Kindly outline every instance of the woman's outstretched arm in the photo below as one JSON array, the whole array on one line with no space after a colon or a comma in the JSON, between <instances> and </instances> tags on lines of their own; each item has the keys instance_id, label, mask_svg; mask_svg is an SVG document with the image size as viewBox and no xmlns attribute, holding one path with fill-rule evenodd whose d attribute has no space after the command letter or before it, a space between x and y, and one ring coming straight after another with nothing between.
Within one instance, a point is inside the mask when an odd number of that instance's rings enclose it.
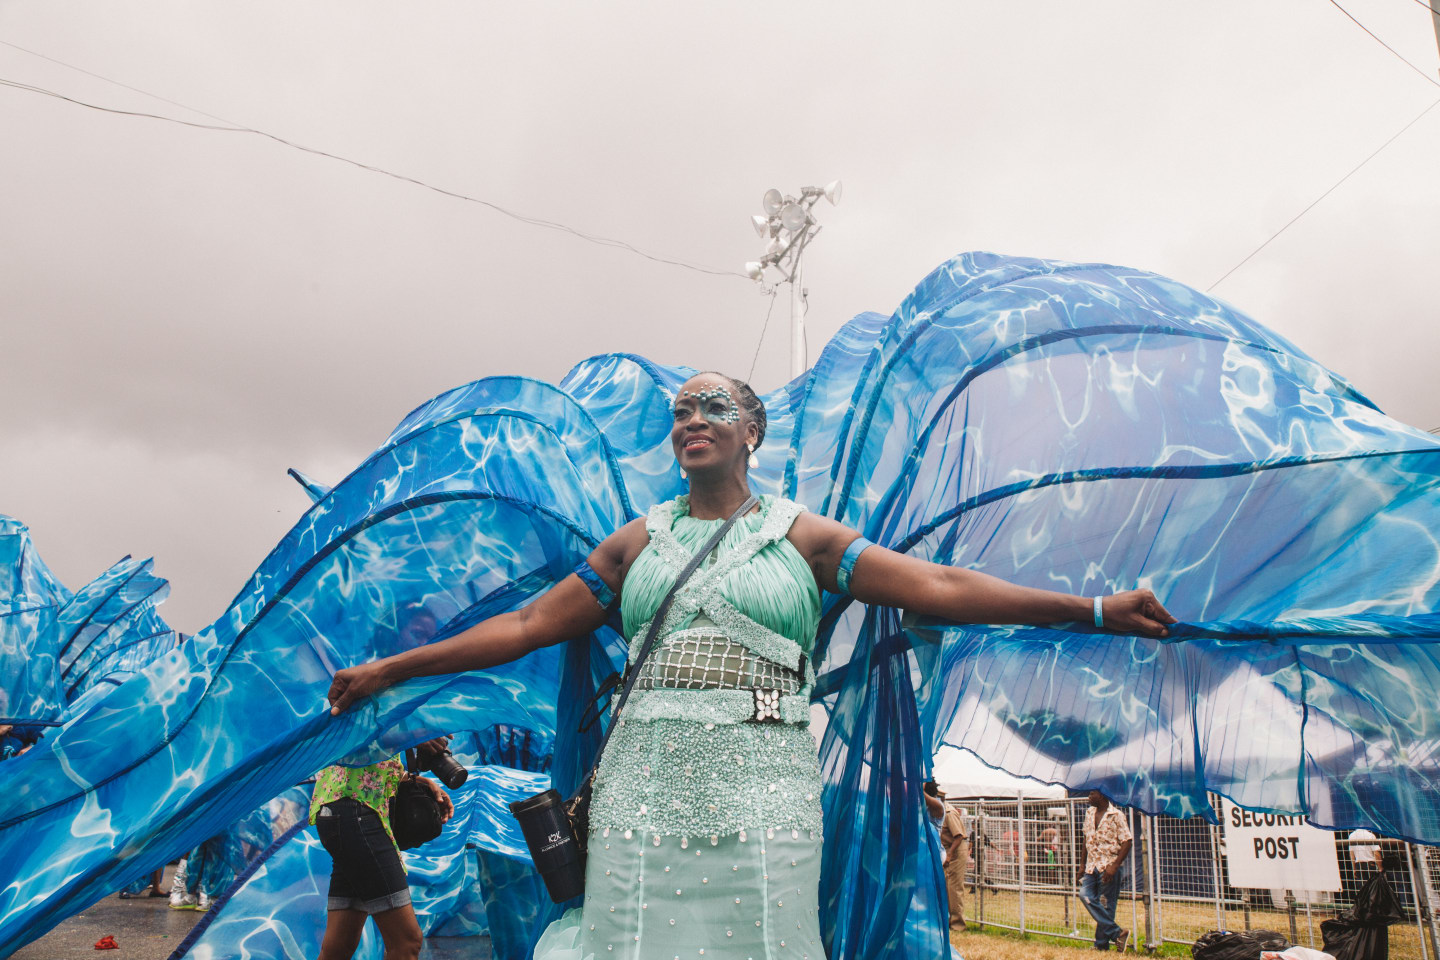
<instances>
[{"instance_id":1,"label":"woman's outstretched arm","mask_svg":"<svg viewBox=\"0 0 1440 960\"><path fill-rule=\"evenodd\" d=\"M410 678L483 669L518 659L536 649L589 633L603 625L608 614L579 576L571 574L528 606L487 619L457 635L386 658L340 670L335 675L327 695L333 716L342 712L358 700ZM605 583L618 595L628 568L648 540L643 519L631 522L601 543L587 560Z\"/></svg>"},{"instance_id":2,"label":"woman's outstretched arm","mask_svg":"<svg viewBox=\"0 0 1440 960\"><path fill-rule=\"evenodd\" d=\"M849 593L862 602L880 604L963 623L1006 624L1039 624L1065 622L1092 623L1094 599L1016 585L980 572L927 562L877 546L867 547L856 560L849 581ZM809 561L820 588L838 592L837 573L846 549L859 537L855 531L829 519L803 513L792 528L790 539ZM1132 590L1103 597L1103 626L1111 631L1165 637L1168 625L1176 621L1150 590Z\"/></svg>"}]
</instances>

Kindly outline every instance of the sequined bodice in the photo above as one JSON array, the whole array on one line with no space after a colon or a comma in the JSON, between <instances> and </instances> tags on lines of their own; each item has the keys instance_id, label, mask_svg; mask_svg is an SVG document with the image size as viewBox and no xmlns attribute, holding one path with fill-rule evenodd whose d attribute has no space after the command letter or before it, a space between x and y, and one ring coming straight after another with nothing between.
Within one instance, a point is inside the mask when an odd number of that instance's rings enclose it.
<instances>
[{"instance_id":1,"label":"sequined bodice","mask_svg":"<svg viewBox=\"0 0 1440 960\"><path fill-rule=\"evenodd\" d=\"M761 497L761 510L737 521L710 558L680 589L661 632L662 638L692 625L697 617L716 626L716 633L743 645L752 652L794 670L812 647L821 609L818 591L809 565L785 536L804 506L768 495ZM622 593L622 618L625 635L633 640L642 636L677 574L723 521L699 520L689 516L688 496L653 507L645 523L651 540L628 570Z\"/></svg>"},{"instance_id":2,"label":"sequined bodice","mask_svg":"<svg viewBox=\"0 0 1440 960\"><path fill-rule=\"evenodd\" d=\"M785 535L803 507L791 501L766 496L758 512L736 522L707 563L680 588L660 633L661 640L647 659L603 757L595 784L591 829L641 830L653 836L728 836L751 829L820 830L820 785L815 742L808 729L813 669L808 661L819 617L819 597L812 571ZM650 622L678 572L722 522L689 518L686 497L653 508L647 521L650 543L628 570L622 593L623 626L635 657Z\"/></svg>"}]
</instances>

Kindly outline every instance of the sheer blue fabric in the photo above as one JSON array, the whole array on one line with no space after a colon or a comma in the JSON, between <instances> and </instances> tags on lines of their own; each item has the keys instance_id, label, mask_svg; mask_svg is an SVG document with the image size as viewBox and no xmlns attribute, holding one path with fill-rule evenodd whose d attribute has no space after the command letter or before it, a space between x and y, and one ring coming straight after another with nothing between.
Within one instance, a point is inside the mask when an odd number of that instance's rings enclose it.
<instances>
[{"instance_id":1,"label":"sheer blue fabric","mask_svg":"<svg viewBox=\"0 0 1440 960\"><path fill-rule=\"evenodd\" d=\"M298 482L312 502L318 501L330 492L331 487L314 479L294 468L289 468L287 474Z\"/></svg>"},{"instance_id":2,"label":"sheer blue fabric","mask_svg":"<svg viewBox=\"0 0 1440 960\"><path fill-rule=\"evenodd\" d=\"M501 727L458 736L451 744L453 755L471 772L466 784L451 793L456 813L436 840L403 853L416 916L425 936L490 936L493 955L504 960L523 960L539 931L535 928L547 897L540 878L529 862L522 837L507 804L548 789L549 739L535 731ZM303 816L222 899L215 915L174 953L174 960L241 957L304 960L317 955L324 929L331 861ZM384 949L371 930L356 953L357 960L379 960ZM517 768L498 764L501 757L518 763ZM308 787L302 790L308 808Z\"/></svg>"},{"instance_id":3,"label":"sheer blue fabric","mask_svg":"<svg viewBox=\"0 0 1440 960\"><path fill-rule=\"evenodd\" d=\"M55 723L65 704L59 685L58 660L60 636L57 616L72 595L43 562L33 544L27 527L16 519L0 514L0 723L15 724Z\"/></svg>"},{"instance_id":4,"label":"sheer blue fabric","mask_svg":"<svg viewBox=\"0 0 1440 960\"><path fill-rule=\"evenodd\" d=\"M127 556L76 592L59 612L60 645L58 662L60 687L67 704L74 701L99 681L112 674L133 672L178 644L182 638L161 619L155 607L169 597L169 582L153 573L153 560L136 561Z\"/></svg>"},{"instance_id":5,"label":"sheer blue fabric","mask_svg":"<svg viewBox=\"0 0 1440 960\"><path fill-rule=\"evenodd\" d=\"M820 906L831 958L934 957L945 950L943 878L919 792L935 749L949 742L1017 774L1103 790L1120 803L1180 816L1208 813L1207 789L1253 808L1307 812L1317 823L1440 842L1436 638L1440 636L1439 439L1388 419L1350 385L1233 308L1160 276L1122 268L967 253L934 270L890 317L861 313L832 339L807 375L764 397L771 421L752 487L789 496L888 548L1084 596L1149 585L1185 622L1168 642L1100 635L1088 624L998 629L918 621L829 594L815 654L827 825ZM333 719L323 699L333 670L440 636L527 601L566 575L609 531L684 488L668 445L670 399L691 370L611 354L580 363L558 387L519 378L490 378L446 392L412 412L370 458L316 501L216 621L173 654L152 663L35 750L4 765L14 787L0 793L0 952L10 950L339 757L358 763L438 733L508 723L555 733L553 781L564 792L589 765L599 731L573 733L596 684L622 663L623 645L610 629L490 671L409 682ZM533 930L555 914L541 904Z\"/></svg>"}]
</instances>

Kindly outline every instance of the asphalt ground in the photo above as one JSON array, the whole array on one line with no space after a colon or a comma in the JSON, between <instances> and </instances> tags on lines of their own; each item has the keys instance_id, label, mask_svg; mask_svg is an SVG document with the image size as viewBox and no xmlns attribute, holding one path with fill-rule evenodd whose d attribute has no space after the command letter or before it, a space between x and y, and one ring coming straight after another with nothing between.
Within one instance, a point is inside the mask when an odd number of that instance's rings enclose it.
<instances>
[{"instance_id":1,"label":"asphalt ground","mask_svg":"<svg viewBox=\"0 0 1440 960\"><path fill-rule=\"evenodd\" d=\"M113 893L76 916L63 922L44 936L11 955L12 960L165 960L203 914L197 910L170 910L168 897L120 899ZM119 946L117 950L96 950L93 945L107 934L112 935ZM168 892L174 867L166 867L162 888Z\"/></svg>"},{"instance_id":2,"label":"asphalt ground","mask_svg":"<svg viewBox=\"0 0 1440 960\"><path fill-rule=\"evenodd\" d=\"M171 910L168 897L120 899L113 893L77 915L66 920L44 936L12 954L8 960L166 960L204 914L195 910ZM492 960L489 937L428 938L420 960ZM114 937L119 949L97 951L93 945L107 934ZM168 892L174 869L166 868L161 888Z\"/></svg>"}]
</instances>

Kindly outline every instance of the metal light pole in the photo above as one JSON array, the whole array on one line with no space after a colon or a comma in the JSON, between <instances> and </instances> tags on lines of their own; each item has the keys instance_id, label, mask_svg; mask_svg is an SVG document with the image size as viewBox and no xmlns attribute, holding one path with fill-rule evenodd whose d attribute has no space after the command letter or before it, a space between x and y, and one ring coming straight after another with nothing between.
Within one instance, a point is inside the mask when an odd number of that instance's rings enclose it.
<instances>
[{"instance_id":1,"label":"metal light pole","mask_svg":"<svg viewBox=\"0 0 1440 960\"><path fill-rule=\"evenodd\" d=\"M802 266L798 254L791 272L790 285L790 329L791 353L790 376L792 380L802 375L808 367L808 361L804 323L804 293L802 281Z\"/></svg>"},{"instance_id":2,"label":"metal light pole","mask_svg":"<svg viewBox=\"0 0 1440 960\"><path fill-rule=\"evenodd\" d=\"M751 217L756 234L766 241L765 255L759 260L745 263L747 275L763 284L767 267L776 270L790 287L790 327L791 357L790 372L792 379L802 375L808 367L804 332L805 295L802 283L802 255L807 245L821 230L812 213L813 206L822 195L834 206L841 199L842 183L837 179L822 187L804 187L798 197L783 195L776 189L767 190L762 199L764 214Z\"/></svg>"},{"instance_id":3,"label":"metal light pole","mask_svg":"<svg viewBox=\"0 0 1440 960\"><path fill-rule=\"evenodd\" d=\"M1437 42L1437 46L1440 46L1440 0L1430 0L1429 6L1431 10L1433 25L1435 30Z\"/></svg>"}]
</instances>

